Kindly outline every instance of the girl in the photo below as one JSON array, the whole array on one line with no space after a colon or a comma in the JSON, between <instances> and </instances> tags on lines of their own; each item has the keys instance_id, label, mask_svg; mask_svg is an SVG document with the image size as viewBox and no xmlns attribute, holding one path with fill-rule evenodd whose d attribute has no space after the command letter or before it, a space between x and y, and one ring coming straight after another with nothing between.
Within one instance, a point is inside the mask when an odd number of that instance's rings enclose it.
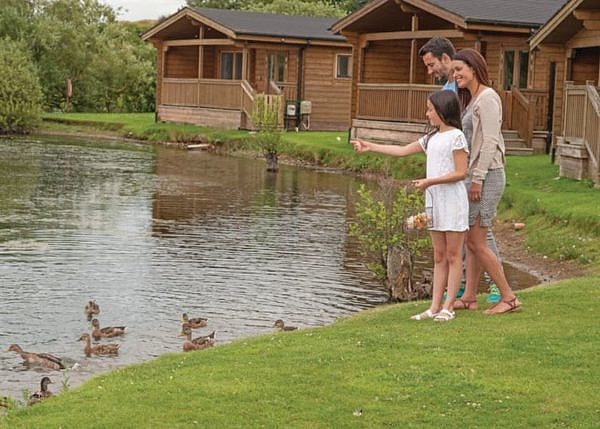
<instances>
[{"instance_id":1,"label":"girl","mask_svg":"<svg viewBox=\"0 0 600 429\"><path fill-rule=\"evenodd\" d=\"M499 288L501 300L484 313L488 314L497 314L510 312L520 309L521 304L510 288L499 260L487 244L486 236L496 214L497 207L505 187L504 158L505 148L501 131L502 117L502 104L499 96L490 86L486 62L480 53L473 49L463 49L456 54L452 62L453 71L461 104L465 111L463 121L465 134L471 135L471 152L468 175L466 182L469 196L469 231L467 235L467 271L465 291L462 297L455 302L455 309L477 309L476 291L481 274L484 269Z\"/></svg>"},{"instance_id":2,"label":"girl","mask_svg":"<svg viewBox=\"0 0 600 429\"><path fill-rule=\"evenodd\" d=\"M453 304L460 284L462 268L462 249L465 232L468 228L468 202L466 190L463 180L466 176L468 151L465 137L461 130L461 115L459 101L455 93L449 89L433 93L428 99L426 115L430 124L436 129L420 139L405 146L377 144L359 139L352 140L353 148L359 152L373 151L396 156L405 156L425 151L427 158L427 178L412 181L413 185L426 192L426 211L431 222L430 231L433 246L434 264L432 304L429 309L422 313L412 316L413 320L433 319L437 321L448 321L454 319ZM445 300L442 305L444 288L449 288Z\"/></svg>"}]
</instances>

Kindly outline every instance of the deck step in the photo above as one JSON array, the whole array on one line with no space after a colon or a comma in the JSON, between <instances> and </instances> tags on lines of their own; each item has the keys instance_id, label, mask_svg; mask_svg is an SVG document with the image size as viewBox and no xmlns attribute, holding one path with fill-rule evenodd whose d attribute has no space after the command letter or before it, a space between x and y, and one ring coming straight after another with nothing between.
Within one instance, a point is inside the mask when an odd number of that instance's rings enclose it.
<instances>
[{"instance_id":1,"label":"deck step","mask_svg":"<svg viewBox=\"0 0 600 429\"><path fill-rule=\"evenodd\" d=\"M533 155L533 148L521 147L516 147L506 146L505 151L506 155Z\"/></svg>"}]
</instances>

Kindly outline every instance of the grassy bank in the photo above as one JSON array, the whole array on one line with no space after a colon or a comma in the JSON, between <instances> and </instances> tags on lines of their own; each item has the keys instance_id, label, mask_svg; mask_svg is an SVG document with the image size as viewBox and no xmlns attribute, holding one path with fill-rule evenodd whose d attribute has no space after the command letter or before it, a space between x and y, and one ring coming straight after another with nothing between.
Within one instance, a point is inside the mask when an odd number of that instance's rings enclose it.
<instances>
[{"instance_id":1,"label":"grassy bank","mask_svg":"<svg viewBox=\"0 0 600 429\"><path fill-rule=\"evenodd\" d=\"M598 326L594 305L600 300L599 277L588 277L519 292L526 310L511 315L486 316L479 312L463 312L449 324L409 321L408 316L426 307L424 303L388 305L345 318L327 327L261 336L198 352L169 354L145 364L133 366L95 378L81 387L24 410L10 412L0 423L0 427L13 428L105 428L122 427L161 428L197 427L226 428L284 427L288 428L477 427L506 427L583 428L594 427L599 420L597 387L600 382L600 362L597 358Z\"/></svg>"},{"instance_id":2,"label":"grassy bank","mask_svg":"<svg viewBox=\"0 0 600 429\"><path fill-rule=\"evenodd\" d=\"M507 159L507 186L500 208L500 218L506 220L517 220L525 223L526 245L539 254L558 260L575 260L586 268L600 273L600 214L600 189L595 189L590 182L558 178L558 167L551 164L548 156L512 156ZM239 148L239 142L248 140L249 134L243 131L224 131L190 125L154 123L154 114L76 114L49 114L44 117L43 129L54 131L105 132L156 142L165 141L221 141L227 151L228 142L236 142L229 149ZM294 159L314 165L339 168L357 172L387 172L397 178L405 179L423 176L424 170L424 157L395 158L372 154L356 154L347 142L347 132L290 132L284 134L284 154Z\"/></svg>"}]
</instances>

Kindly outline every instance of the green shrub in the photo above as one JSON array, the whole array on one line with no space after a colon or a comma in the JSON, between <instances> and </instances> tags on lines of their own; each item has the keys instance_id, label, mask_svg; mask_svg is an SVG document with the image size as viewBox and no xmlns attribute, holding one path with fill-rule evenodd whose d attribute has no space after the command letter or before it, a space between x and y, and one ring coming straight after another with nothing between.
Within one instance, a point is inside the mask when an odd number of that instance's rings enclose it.
<instances>
[{"instance_id":1,"label":"green shrub","mask_svg":"<svg viewBox=\"0 0 600 429\"><path fill-rule=\"evenodd\" d=\"M20 43L4 39L0 39L0 87L0 133L7 133L24 132L34 126L40 117L42 94L38 77L33 63L26 53L26 48Z\"/></svg>"}]
</instances>

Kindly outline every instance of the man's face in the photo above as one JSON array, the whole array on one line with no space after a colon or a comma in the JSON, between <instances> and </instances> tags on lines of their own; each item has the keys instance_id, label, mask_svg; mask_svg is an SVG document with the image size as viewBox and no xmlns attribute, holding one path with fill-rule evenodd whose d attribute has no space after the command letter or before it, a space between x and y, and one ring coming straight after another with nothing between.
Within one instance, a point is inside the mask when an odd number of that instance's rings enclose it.
<instances>
[{"instance_id":1,"label":"man's face","mask_svg":"<svg viewBox=\"0 0 600 429\"><path fill-rule=\"evenodd\" d=\"M422 58L425 65L427 69L427 73L434 76L433 77L438 80L447 80L449 76L450 70L449 64L451 59L444 53L441 60L435 57L431 52L427 52Z\"/></svg>"}]
</instances>

